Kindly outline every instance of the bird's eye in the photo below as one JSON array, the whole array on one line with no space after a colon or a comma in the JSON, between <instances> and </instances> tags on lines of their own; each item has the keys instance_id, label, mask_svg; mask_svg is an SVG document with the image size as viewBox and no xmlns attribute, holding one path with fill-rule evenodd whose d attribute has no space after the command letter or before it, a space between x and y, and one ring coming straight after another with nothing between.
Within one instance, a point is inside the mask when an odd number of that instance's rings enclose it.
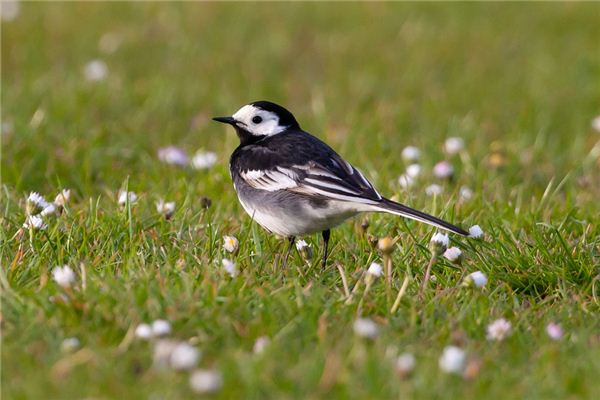
<instances>
[{"instance_id":1,"label":"bird's eye","mask_svg":"<svg viewBox=\"0 0 600 400\"><path fill-rule=\"evenodd\" d=\"M263 118L259 116L255 116L252 118L252 122L256 124L257 124L261 123L263 119L261 119Z\"/></svg>"}]
</instances>

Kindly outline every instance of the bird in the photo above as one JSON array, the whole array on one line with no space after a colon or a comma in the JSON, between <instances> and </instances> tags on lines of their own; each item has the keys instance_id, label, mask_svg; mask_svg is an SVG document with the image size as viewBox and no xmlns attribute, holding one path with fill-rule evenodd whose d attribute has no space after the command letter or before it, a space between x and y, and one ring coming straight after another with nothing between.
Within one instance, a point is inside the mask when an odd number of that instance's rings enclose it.
<instances>
[{"instance_id":1,"label":"bird","mask_svg":"<svg viewBox=\"0 0 600 400\"><path fill-rule=\"evenodd\" d=\"M384 212L420 221L463 236L470 235L465 230L443 220L384 197L374 187L359 169L350 164L323 141L302 129L293 114L284 107L269 101L262 100L246 104L231 116L213 117L215 121L233 126L239 139L239 145L231 155L229 165L233 185L240 203L248 215L266 230L289 240L289 246L285 258L284 265L297 237L317 233L322 233L324 248L321 262L323 270L327 263L331 229L361 212Z\"/></svg>"}]
</instances>

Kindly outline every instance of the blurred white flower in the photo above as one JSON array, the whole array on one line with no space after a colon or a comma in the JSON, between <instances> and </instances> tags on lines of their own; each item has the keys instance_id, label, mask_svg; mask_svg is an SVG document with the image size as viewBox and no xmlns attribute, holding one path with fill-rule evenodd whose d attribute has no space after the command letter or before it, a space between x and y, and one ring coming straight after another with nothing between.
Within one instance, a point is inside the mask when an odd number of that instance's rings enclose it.
<instances>
[{"instance_id":1,"label":"blurred white flower","mask_svg":"<svg viewBox=\"0 0 600 400\"><path fill-rule=\"evenodd\" d=\"M196 370L191 373L189 380L189 384L192 390L197 393L202 394L207 394L214 393L218 391L222 388L223 383L223 379L221 374L217 371L209 370Z\"/></svg>"},{"instance_id":2,"label":"blurred white flower","mask_svg":"<svg viewBox=\"0 0 600 400\"><path fill-rule=\"evenodd\" d=\"M50 203L41 211L40 216L44 217L46 216L55 214L57 210L56 206L52 203Z\"/></svg>"},{"instance_id":3,"label":"blurred white flower","mask_svg":"<svg viewBox=\"0 0 600 400\"><path fill-rule=\"evenodd\" d=\"M108 72L108 68L105 62L99 59L95 59L87 63L84 68L84 76L86 80L92 82L97 82L102 81L107 78Z\"/></svg>"},{"instance_id":4,"label":"blurred white flower","mask_svg":"<svg viewBox=\"0 0 600 400\"><path fill-rule=\"evenodd\" d=\"M354 321L353 328L355 334L360 337L370 339L375 339L379 334L379 327L375 322L368 318L359 318Z\"/></svg>"},{"instance_id":5,"label":"blurred white flower","mask_svg":"<svg viewBox=\"0 0 600 400\"><path fill-rule=\"evenodd\" d=\"M178 147L174 146L167 146L158 150L157 154L160 161L170 165L185 166L189 163L189 158L186 152L182 149Z\"/></svg>"},{"instance_id":6,"label":"blurred white flower","mask_svg":"<svg viewBox=\"0 0 600 400\"><path fill-rule=\"evenodd\" d=\"M459 197L460 199L465 201L470 200L473 196L473 192L469 187L463 186L460 189L459 193Z\"/></svg>"},{"instance_id":7,"label":"blurred white flower","mask_svg":"<svg viewBox=\"0 0 600 400\"><path fill-rule=\"evenodd\" d=\"M191 163L192 167L196 169L207 169L213 166L217 162L217 157L216 153L212 152L208 152L198 151L193 157Z\"/></svg>"},{"instance_id":8,"label":"blurred white flower","mask_svg":"<svg viewBox=\"0 0 600 400\"><path fill-rule=\"evenodd\" d=\"M487 326L487 336L486 336L488 340L502 341L504 339L510 334L511 330L511 323L503 318L501 318L494 321Z\"/></svg>"},{"instance_id":9,"label":"blurred white flower","mask_svg":"<svg viewBox=\"0 0 600 400\"><path fill-rule=\"evenodd\" d=\"M1 131L1 135L4 136L12 135L14 132L14 123L11 121L2 121L1 125L0 126Z\"/></svg>"},{"instance_id":10,"label":"blurred white flower","mask_svg":"<svg viewBox=\"0 0 600 400\"><path fill-rule=\"evenodd\" d=\"M15 20L19 16L20 12L20 5L19 1L13 0L2 0L0 3L0 12L1 20L5 22L11 22Z\"/></svg>"},{"instance_id":11,"label":"blurred white flower","mask_svg":"<svg viewBox=\"0 0 600 400\"><path fill-rule=\"evenodd\" d=\"M70 288L75 281L76 276L72 269L67 265L62 266L58 266L52 269L52 274L53 278L56 283L60 286L64 288Z\"/></svg>"},{"instance_id":12,"label":"blurred white flower","mask_svg":"<svg viewBox=\"0 0 600 400\"><path fill-rule=\"evenodd\" d=\"M441 161L436 164L435 165L433 169L433 174L436 178L443 179L448 179L452 177L454 173L454 169L452 165L447 161Z\"/></svg>"},{"instance_id":13,"label":"blurred white flower","mask_svg":"<svg viewBox=\"0 0 600 400\"><path fill-rule=\"evenodd\" d=\"M400 186L401 187L405 189L410 187L413 186L415 179L407 174L403 174L398 177L398 182Z\"/></svg>"},{"instance_id":14,"label":"blurred white flower","mask_svg":"<svg viewBox=\"0 0 600 400\"><path fill-rule=\"evenodd\" d=\"M137 326L135 330L135 336L141 339L145 339L145 340L149 339L153 337L153 333L152 328L149 324L143 323Z\"/></svg>"},{"instance_id":15,"label":"blurred white flower","mask_svg":"<svg viewBox=\"0 0 600 400\"><path fill-rule=\"evenodd\" d=\"M444 349L442 354L439 359L438 365L441 370L447 373L461 374L465 366L466 358L466 353L460 348L456 346L448 346L444 348Z\"/></svg>"},{"instance_id":16,"label":"blurred white flower","mask_svg":"<svg viewBox=\"0 0 600 400\"><path fill-rule=\"evenodd\" d=\"M37 215L30 215L28 216L27 216L25 221L23 225L23 228L28 229L43 230L47 228L47 226L44 222L43 218L41 216Z\"/></svg>"},{"instance_id":17,"label":"blurred white flower","mask_svg":"<svg viewBox=\"0 0 600 400\"><path fill-rule=\"evenodd\" d=\"M449 239L448 235L440 232L435 232L430 241L430 247L437 255L444 253L448 247L449 243Z\"/></svg>"},{"instance_id":18,"label":"blurred white flower","mask_svg":"<svg viewBox=\"0 0 600 400\"><path fill-rule=\"evenodd\" d=\"M228 259L222 259L222 265L224 269L232 278L236 277L238 273L236 264L230 260Z\"/></svg>"},{"instance_id":19,"label":"blurred white flower","mask_svg":"<svg viewBox=\"0 0 600 400\"><path fill-rule=\"evenodd\" d=\"M556 341L561 340L564 334L563 328L559 324L553 323L549 323L546 327L546 331L548 335L551 339Z\"/></svg>"},{"instance_id":20,"label":"blurred white flower","mask_svg":"<svg viewBox=\"0 0 600 400\"><path fill-rule=\"evenodd\" d=\"M256 339L256 340L253 347L253 351L255 354L259 354L264 352L265 348L270 344L270 340L269 337L265 336L261 336Z\"/></svg>"},{"instance_id":21,"label":"blurred white flower","mask_svg":"<svg viewBox=\"0 0 600 400\"><path fill-rule=\"evenodd\" d=\"M165 336L169 335L171 332L171 326L169 322L165 320L159 319L154 321L153 320L151 327L152 336L156 337Z\"/></svg>"},{"instance_id":22,"label":"blurred white flower","mask_svg":"<svg viewBox=\"0 0 600 400\"><path fill-rule=\"evenodd\" d=\"M402 151L402 158L406 161L415 161L419 159L421 154L420 150L417 147L413 146L406 146Z\"/></svg>"},{"instance_id":23,"label":"blurred white flower","mask_svg":"<svg viewBox=\"0 0 600 400\"><path fill-rule=\"evenodd\" d=\"M185 342L181 342L176 344L172 350L170 357L170 365L173 369L178 370L188 370L193 368L197 365L201 355L198 349L191 345Z\"/></svg>"},{"instance_id":24,"label":"blurred white flower","mask_svg":"<svg viewBox=\"0 0 600 400\"><path fill-rule=\"evenodd\" d=\"M103 34L100 38L98 43L98 47L100 51L106 54L111 54L115 52L120 47L122 40L121 36L117 33L113 32L108 32Z\"/></svg>"},{"instance_id":25,"label":"blurred white flower","mask_svg":"<svg viewBox=\"0 0 600 400\"><path fill-rule=\"evenodd\" d=\"M471 273L465 277L464 281L464 285L467 286L473 285L478 288L480 288L486 285L488 280L486 276L483 272L479 271L474 271L476 272Z\"/></svg>"},{"instance_id":26,"label":"blurred white flower","mask_svg":"<svg viewBox=\"0 0 600 400\"><path fill-rule=\"evenodd\" d=\"M591 125L592 129L599 133L600 133L600 115L599 115L592 120Z\"/></svg>"},{"instance_id":27,"label":"blurred white flower","mask_svg":"<svg viewBox=\"0 0 600 400\"><path fill-rule=\"evenodd\" d=\"M303 240L298 240L295 244L296 247L298 251L305 260L309 260L312 259L313 254L312 249L310 244Z\"/></svg>"},{"instance_id":28,"label":"blurred white flower","mask_svg":"<svg viewBox=\"0 0 600 400\"><path fill-rule=\"evenodd\" d=\"M449 155L453 155L458 153L464 149L464 141L462 138L458 137L450 137L448 138L447 138L444 144L444 149Z\"/></svg>"},{"instance_id":29,"label":"blurred white flower","mask_svg":"<svg viewBox=\"0 0 600 400\"><path fill-rule=\"evenodd\" d=\"M460 263L460 262L462 258L462 252L459 248L455 247L450 247L446 249L446 250L443 254L443 256L451 262L456 263Z\"/></svg>"},{"instance_id":30,"label":"blurred white flower","mask_svg":"<svg viewBox=\"0 0 600 400\"><path fill-rule=\"evenodd\" d=\"M130 205L132 205L136 203L138 198L136 194L137 193L135 193L131 191L128 192L121 189L118 193L118 204L122 206L126 205L128 201Z\"/></svg>"},{"instance_id":31,"label":"blurred white flower","mask_svg":"<svg viewBox=\"0 0 600 400\"><path fill-rule=\"evenodd\" d=\"M311 246L304 240L298 240L295 244L296 247L298 251L302 251L306 248Z\"/></svg>"},{"instance_id":32,"label":"blurred white flower","mask_svg":"<svg viewBox=\"0 0 600 400\"><path fill-rule=\"evenodd\" d=\"M395 366L396 370L400 375L405 376L409 375L413 370L416 364L415 356L411 353L404 353L397 357Z\"/></svg>"},{"instance_id":33,"label":"blurred white flower","mask_svg":"<svg viewBox=\"0 0 600 400\"><path fill-rule=\"evenodd\" d=\"M420 175L422 170L420 165L418 164L410 164L406 169L406 175L414 179L418 178Z\"/></svg>"},{"instance_id":34,"label":"blurred white flower","mask_svg":"<svg viewBox=\"0 0 600 400\"><path fill-rule=\"evenodd\" d=\"M375 278L380 277L383 275L383 270L381 265L377 263L373 262L369 267L367 271L368 274Z\"/></svg>"},{"instance_id":35,"label":"blurred white flower","mask_svg":"<svg viewBox=\"0 0 600 400\"><path fill-rule=\"evenodd\" d=\"M475 225L469 228L469 237L477 239L482 237L484 233L482 229L481 229L479 225Z\"/></svg>"},{"instance_id":36,"label":"blurred white flower","mask_svg":"<svg viewBox=\"0 0 600 400\"><path fill-rule=\"evenodd\" d=\"M42 108L38 108L34 113L29 123L30 127L34 129L35 129L39 128L44 121L46 116L46 111Z\"/></svg>"},{"instance_id":37,"label":"blurred white flower","mask_svg":"<svg viewBox=\"0 0 600 400\"><path fill-rule=\"evenodd\" d=\"M36 208L40 210L42 210L48 206L49 204L43 196L36 192L31 192L28 197L27 202L28 203L33 207L31 208Z\"/></svg>"},{"instance_id":38,"label":"blurred white flower","mask_svg":"<svg viewBox=\"0 0 600 400\"><path fill-rule=\"evenodd\" d=\"M175 208L175 202L166 202L162 199L156 202L156 208L157 212L163 215L168 219L174 214Z\"/></svg>"},{"instance_id":39,"label":"blurred white flower","mask_svg":"<svg viewBox=\"0 0 600 400\"><path fill-rule=\"evenodd\" d=\"M75 350L80 347L80 342L78 338L74 337L70 337L64 339L61 344L61 350L66 353L71 352Z\"/></svg>"},{"instance_id":40,"label":"blurred white flower","mask_svg":"<svg viewBox=\"0 0 600 400\"><path fill-rule=\"evenodd\" d=\"M64 207L69 201L70 200L71 190L69 189L64 189L55 197L54 204L54 205L60 208Z\"/></svg>"},{"instance_id":41,"label":"blurred white flower","mask_svg":"<svg viewBox=\"0 0 600 400\"><path fill-rule=\"evenodd\" d=\"M236 237L232 236L228 236L227 235L223 236L223 243L224 241L223 247L227 252L231 253L235 253L238 251L239 247L239 243Z\"/></svg>"},{"instance_id":42,"label":"blurred white flower","mask_svg":"<svg viewBox=\"0 0 600 400\"><path fill-rule=\"evenodd\" d=\"M426 195L431 196L441 195L443 192L443 187L437 184L431 184L425 188L425 191Z\"/></svg>"}]
</instances>

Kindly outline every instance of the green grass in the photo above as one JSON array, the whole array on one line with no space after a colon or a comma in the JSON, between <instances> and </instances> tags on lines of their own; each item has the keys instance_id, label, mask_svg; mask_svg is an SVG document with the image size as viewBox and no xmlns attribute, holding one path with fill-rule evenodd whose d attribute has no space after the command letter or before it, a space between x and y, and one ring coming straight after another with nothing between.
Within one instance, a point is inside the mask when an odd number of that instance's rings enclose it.
<instances>
[{"instance_id":1,"label":"green grass","mask_svg":"<svg viewBox=\"0 0 600 400\"><path fill-rule=\"evenodd\" d=\"M173 323L173 338L193 341L204 354L199 367L218 369L224 377L220 398L600 398L600 281L600 161L590 151L600 138L589 123L600 111L600 7L596 4L51 4L25 3L17 20L2 24L2 117L3 125L0 249L2 301L2 395L8 399L192 398L187 374L152 369L152 345L128 337L139 322L163 317ZM486 233L484 241L451 238L466 253L462 268L442 260L433 267L436 280L419 300L418 291L429 256L430 227L384 215L368 215L370 236L399 236L394 258L394 297L407 274L413 277L398 311L392 315L383 280L376 281L361 310L381 325L381 336L371 343L352 334L359 301L345 305L341 278L335 264L343 266L352 288L370 262L382 259L351 221L334 230L329 268L322 272L316 258L309 266L295 253L284 271L276 263L286 244L252 224L238 203L227 170L228 157L238 143L233 132L209 121L210 116L232 113L245 102L267 98L291 108L304 128L325 140L373 180L382 193L465 226L480 224ZM457 176L435 200L423 191L434 180L428 172L411 191L402 190L395 181L405 168L399 152L409 143L421 147L425 172L444 157L441 146L447 136L464 137L468 158L453 158ZM24 201L30 190L52 197L64 186L73 189L73 197L64 214L50 219L47 231L15 237L25 218ZM158 163L156 149L169 144L217 152L217 166L203 173ZM443 347L458 342L482 368L473 380L442 373L436 364ZM51 280L50 269L63 264L86 267L86 288L80 278L66 303L60 301L62 290ZM240 239L239 276L231 279L220 269L223 234ZM485 326L500 316L512 321L513 334L501 343L486 341ZM418 361L412 377L402 380L394 373L394 352L412 351ZM103 58L110 70L106 81L91 84L83 78L82 67L93 58ZM490 280L482 291L460 287L465 273L483 270ZM141 197L129 212L116 205L116 190L127 185ZM178 202L175 216L167 222L153 208L159 196ZM117 51L106 55L98 49L99 39L109 31L122 41ZM567 334L557 343L544 333L547 322L561 323ZM80 351L68 355L60 350L63 338L75 336L82 342ZM251 353L258 336L269 336L273 342L262 355ZM469 202L457 202L460 186L470 186L476 194ZM503 155L503 167L490 166L492 152ZM208 211L199 204L202 195L214 200ZM44 119L31 123L35 110L43 110ZM318 247L318 236L306 238Z\"/></svg>"}]
</instances>

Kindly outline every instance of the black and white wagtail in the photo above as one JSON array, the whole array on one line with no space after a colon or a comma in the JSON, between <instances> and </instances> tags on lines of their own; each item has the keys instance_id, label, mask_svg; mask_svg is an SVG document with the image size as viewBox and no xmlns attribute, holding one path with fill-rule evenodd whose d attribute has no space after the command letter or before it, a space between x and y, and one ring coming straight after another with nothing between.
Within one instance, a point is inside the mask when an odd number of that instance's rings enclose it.
<instances>
[{"instance_id":1,"label":"black and white wagtail","mask_svg":"<svg viewBox=\"0 0 600 400\"><path fill-rule=\"evenodd\" d=\"M230 172L240 203L248 214L266 230L289 239L291 249L296 236L322 232L324 241L323 268L326 264L330 229L361 212L385 212L417 220L468 237L468 232L443 220L382 197L361 172L346 161L324 142L302 130L294 116L283 107L268 101L257 101L244 106L231 116L212 118L216 121L233 125L240 140L240 144L230 157Z\"/></svg>"}]
</instances>

